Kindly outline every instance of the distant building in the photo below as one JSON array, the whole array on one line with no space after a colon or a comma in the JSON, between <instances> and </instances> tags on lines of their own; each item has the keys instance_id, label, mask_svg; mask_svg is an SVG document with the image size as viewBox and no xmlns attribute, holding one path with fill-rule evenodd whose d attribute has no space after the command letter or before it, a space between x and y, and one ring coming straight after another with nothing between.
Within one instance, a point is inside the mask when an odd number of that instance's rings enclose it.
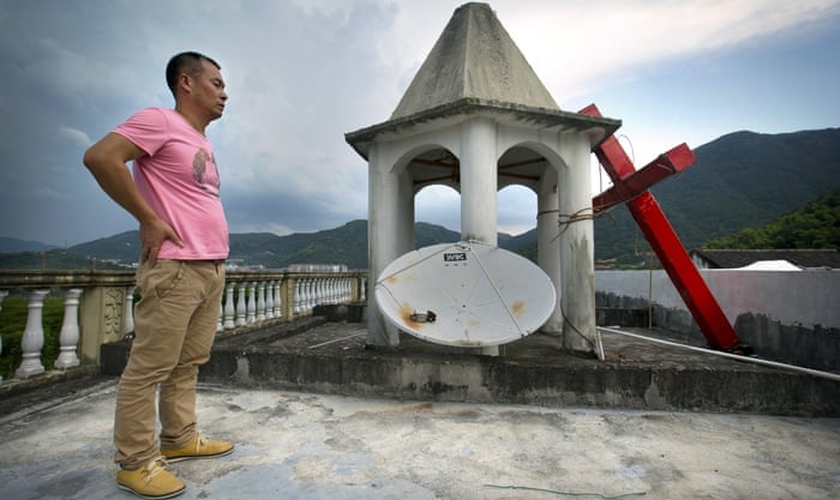
<instances>
[{"instance_id":1,"label":"distant building","mask_svg":"<svg viewBox=\"0 0 840 500\"><path fill-rule=\"evenodd\" d=\"M336 272L347 272L349 268L344 264L293 264L288 266L288 271L293 272L315 272L319 273Z\"/></svg>"},{"instance_id":2,"label":"distant building","mask_svg":"<svg viewBox=\"0 0 840 500\"><path fill-rule=\"evenodd\" d=\"M702 249L689 252L694 263L699 269L742 268L760 263L775 262L786 262L800 269L823 268L840 269L840 252L836 249L740 249Z\"/></svg>"}]
</instances>

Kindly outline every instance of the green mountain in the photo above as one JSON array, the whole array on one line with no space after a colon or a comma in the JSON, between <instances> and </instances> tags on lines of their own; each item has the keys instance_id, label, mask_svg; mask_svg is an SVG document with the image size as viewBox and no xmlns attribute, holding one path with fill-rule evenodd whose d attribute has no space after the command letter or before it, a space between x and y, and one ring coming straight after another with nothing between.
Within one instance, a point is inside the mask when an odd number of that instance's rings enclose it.
<instances>
[{"instance_id":1,"label":"green mountain","mask_svg":"<svg viewBox=\"0 0 840 500\"><path fill-rule=\"evenodd\" d=\"M732 235L710 241L704 247L712 249L840 249L840 189L827 194L797 210L788 213L770 224L754 228L748 228Z\"/></svg>"},{"instance_id":2,"label":"green mountain","mask_svg":"<svg viewBox=\"0 0 840 500\"><path fill-rule=\"evenodd\" d=\"M57 248L53 245L49 245L34 241L21 240L19 239L0 236L0 253L32 252L37 252L51 250Z\"/></svg>"},{"instance_id":3,"label":"green mountain","mask_svg":"<svg viewBox=\"0 0 840 500\"><path fill-rule=\"evenodd\" d=\"M762 226L840 187L840 128L829 129L781 134L761 134L743 131L729 134L695 149L696 163L678 176L665 180L651 190L687 250L701 247L708 241L730 235L751 227ZM595 242L596 260L615 259L618 266L647 266L651 249L624 206L617 208L595 221Z\"/></svg>"},{"instance_id":4,"label":"green mountain","mask_svg":"<svg viewBox=\"0 0 840 500\"><path fill-rule=\"evenodd\" d=\"M703 247L709 242L753 228L761 228L778 220L780 224L791 224L780 220L782 216L801 208L812 212L808 220L824 220L825 229L812 239L814 245L824 241L837 242L840 231L836 221L819 209L806 205L840 188L840 128L769 135L744 131L729 134L695 149L697 162L686 171L655 186L652 191L687 250ZM283 268L291 264L308 263L344 264L353 269L367 268L367 220L354 220L336 229L279 236L269 233L231 234L231 259L243 265L262 265L268 268ZM0 267L42 268L47 256L56 255L55 264L90 268L93 261L113 259L126 263L136 262L139 252L139 239L135 230L60 250L0 255ZM623 206L619 206L595 221L595 256L602 266L626 267L646 267L650 262L650 247ZM459 233L440 226L420 222L415 225L415 247L459 240ZM536 229L517 236L499 234L499 246L536 260ZM73 264L69 255L75 255L80 263ZM836 203L830 196L825 203Z\"/></svg>"},{"instance_id":5,"label":"green mountain","mask_svg":"<svg viewBox=\"0 0 840 500\"><path fill-rule=\"evenodd\" d=\"M260 265L273 269L285 268L292 264L307 264L318 263L345 264L351 269L367 269L367 220L355 220L337 228L310 233L297 233L280 237L272 233L231 233L230 238L230 253L229 260L243 266L255 266ZM124 263L135 262L139 255L139 237L137 231L128 231L108 238L104 238L71 247L66 251L86 258L81 261L89 265L91 259L114 259ZM438 243L459 241L460 233L436 225L420 222L415 225L415 243L418 248ZM504 234L499 234L500 245L504 246L504 242L518 242L517 238ZM0 254L0 268L5 257Z\"/></svg>"}]
</instances>

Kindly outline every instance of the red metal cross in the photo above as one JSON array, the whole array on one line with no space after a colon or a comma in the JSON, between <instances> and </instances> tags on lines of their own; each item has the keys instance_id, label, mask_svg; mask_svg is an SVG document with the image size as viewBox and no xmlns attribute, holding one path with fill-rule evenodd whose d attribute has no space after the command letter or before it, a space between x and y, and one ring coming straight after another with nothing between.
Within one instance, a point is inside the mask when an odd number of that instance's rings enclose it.
<instances>
[{"instance_id":1,"label":"red metal cross","mask_svg":"<svg viewBox=\"0 0 840 500\"><path fill-rule=\"evenodd\" d=\"M720 350L750 354L752 349L742 343L691 259L655 198L648 190L650 186L692 165L697 160L688 146L683 144L669 151L638 171L615 137L611 135L593 150L613 182L613 187L593 199L593 209L598 212L620 203L625 203L703 333L710 347ZM579 112L591 116L603 116L593 103Z\"/></svg>"}]
</instances>

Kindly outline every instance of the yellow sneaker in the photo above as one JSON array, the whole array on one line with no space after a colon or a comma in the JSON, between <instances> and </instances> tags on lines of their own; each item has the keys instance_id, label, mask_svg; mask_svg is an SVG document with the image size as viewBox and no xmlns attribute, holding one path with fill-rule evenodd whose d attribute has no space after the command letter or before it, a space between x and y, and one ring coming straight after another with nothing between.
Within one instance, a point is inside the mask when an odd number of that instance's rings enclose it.
<instances>
[{"instance_id":1,"label":"yellow sneaker","mask_svg":"<svg viewBox=\"0 0 840 500\"><path fill-rule=\"evenodd\" d=\"M214 458L224 456L232 453L234 446L233 442L211 440L203 436L198 432L193 441L180 448L172 449L162 449L161 452L168 462L177 462L190 459L201 458Z\"/></svg>"},{"instance_id":2,"label":"yellow sneaker","mask_svg":"<svg viewBox=\"0 0 840 500\"><path fill-rule=\"evenodd\" d=\"M119 488L133 493L142 498L155 500L172 498L184 492L186 487L184 483L166 469L166 461L162 456L151 461L146 465L135 470L118 470L117 475L117 483Z\"/></svg>"}]
</instances>

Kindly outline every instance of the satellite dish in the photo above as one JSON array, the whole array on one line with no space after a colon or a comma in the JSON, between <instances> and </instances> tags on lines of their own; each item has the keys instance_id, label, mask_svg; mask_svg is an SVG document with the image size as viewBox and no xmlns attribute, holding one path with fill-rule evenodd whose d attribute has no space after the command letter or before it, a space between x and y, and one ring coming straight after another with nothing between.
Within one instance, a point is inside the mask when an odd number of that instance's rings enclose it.
<instances>
[{"instance_id":1,"label":"satellite dish","mask_svg":"<svg viewBox=\"0 0 840 500\"><path fill-rule=\"evenodd\" d=\"M391 262L383 271L376 282L374 292L377 305L387 320L405 332L434 343L462 347L481 347L498 345L514 341L535 331L545 323L554 310L556 299L555 289L549 277L531 261L512 252L478 242L459 242L429 246L408 253Z\"/></svg>"}]
</instances>

